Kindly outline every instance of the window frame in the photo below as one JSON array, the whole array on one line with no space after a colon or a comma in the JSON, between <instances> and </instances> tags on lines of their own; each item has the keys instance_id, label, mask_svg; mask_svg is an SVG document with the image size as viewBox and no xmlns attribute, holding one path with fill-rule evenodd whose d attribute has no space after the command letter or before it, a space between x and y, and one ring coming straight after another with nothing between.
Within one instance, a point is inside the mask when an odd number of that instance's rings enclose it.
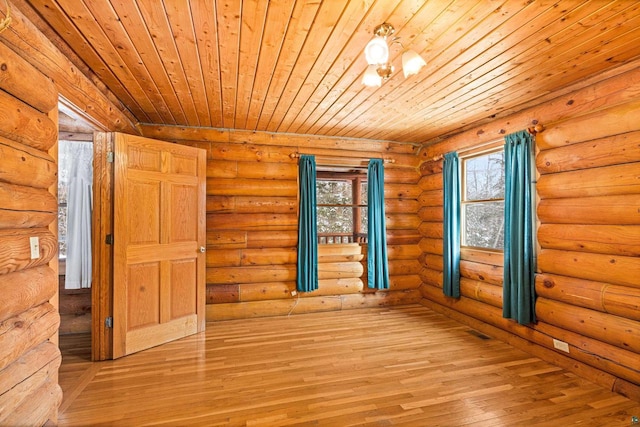
<instances>
[{"instance_id":1,"label":"window frame","mask_svg":"<svg viewBox=\"0 0 640 427\"><path fill-rule=\"evenodd\" d=\"M361 172L351 171L346 172L336 171L317 171L316 181L316 186L318 181L342 181L351 182L352 200L352 204L327 204L317 203L317 208L324 207L352 207L352 229L349 236L352 243L362 243L367 241L368 230L362 230L361 224L362 220L361 208L368 208L368 204L363 204L361 190L362 184L367 182L367 175L366 171ZM328 242L327 236L322 236L323 233L318 233L318 244L338 244L346 242ZM321 242L322 237L325 241Z\"/></svg>"},{"instance_id":2,"label":"window frame","mask_svg":"<svg viewBox=\"0 0 640 427\"><path fill-rule=\"evenodd\" d=\"M460 160L461 187L460 202L460 244L462 250L485 251L485 252L504 253L504 248L494 248L466 245L466 206L476 204L498 202L502 201L504 206L505 199L503 194L502 198L479 199L471 201L467 200L467 184L466 173L467 161L476 158L489 155L495 153L504 152L504 144L496 144L496 145L476 150L469 151L469 152L459 156Z\"/></svg>"}]
</instances>

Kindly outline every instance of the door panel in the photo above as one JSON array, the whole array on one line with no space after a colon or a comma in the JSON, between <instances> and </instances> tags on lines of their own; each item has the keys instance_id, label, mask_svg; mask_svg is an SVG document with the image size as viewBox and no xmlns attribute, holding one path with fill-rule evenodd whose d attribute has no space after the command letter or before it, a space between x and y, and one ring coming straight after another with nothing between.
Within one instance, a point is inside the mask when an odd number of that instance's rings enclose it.
<instances>
[{"instance_id":1,"label":"door panel","mask_svg":"<svg viewBox=\"0 0 640 427\"><path fill-rule=\"evenodd\" d=\"M114 211L114 304L113 359L204 330L205 288L205 254L199 250L205 245L205 219L206 153L201 149L122 134L115 134Z\"/></svg>"}]
</instances>

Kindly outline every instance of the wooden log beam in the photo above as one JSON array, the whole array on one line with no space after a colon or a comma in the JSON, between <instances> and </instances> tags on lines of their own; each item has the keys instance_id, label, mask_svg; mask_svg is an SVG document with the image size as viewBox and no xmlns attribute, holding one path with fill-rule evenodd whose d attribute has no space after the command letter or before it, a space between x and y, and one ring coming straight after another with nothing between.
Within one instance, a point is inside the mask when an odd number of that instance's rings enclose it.
<instances>
[{"instance_id":1,"label":"wooden log beam","mask_svg":"<svg viewBox=\"0 0 640 427\"><path fill-rule=\"evenodd\" d=\"M248 283L271 282L294 281L296 277L296 267L294 263L293 265L252 266L238 267L229 267L207 268L206 275L206 282L209 284L229 284Z\"/></svg>"},{"instance_id":2,"label":"wooden log beam","mask_svg":"<svg viewBox=\"0 0 640 427\"><path fill-rule=\"evenodd\" d=\"M295 281L288 281L284 282L249 283L239 284L239 302L275 300L279 299L292 298L291 292L296 289L296 285Z\"/></svg>"},{"instance_id":3,"label":"wooden log beam","mask_svg":"<svg viewBox=\"0 0 640 427\"><path fill-rule=\"evenodd\" d=\"M48 303L44 303L18 315L5 320L0 323L0 371L18 359L24 354L40 344L46 341L57 332L59 325L59 316L55 307Z\"/></svg>"},{"instance_id":4,"label":"wooden log beam","mask_svg":"<svg viewBox=\"0 0 640 427\"><path fill-rule=\"evenodd\" d=\"M439 222L433 222L423 221L418 228L418 230L422 237L428 238L443 239L443 223Z\"/></svg>"},{"instance_id":5,"label":"wooden log beam","mask_svg":"<svg viewBox=\"0 0 640 427\"><path fill-rule=\"evenodd\" d=\"M403 213L407 214L412 213L417 215L420 205L418 201L414 199L385 199L385 213L389 214L392 213Z\"/></svg>"},{"instance_id":6,"label":"wooden log beam","mask_svg":"<svg viewBox=\"0 0 640 427\"><path fill-rule=\"evenodd\" d=\"M421 279L419 274L415 274L403 275L395 274L390 276L390 284L389 289L395 291L418 289L421 285Z\"/></svg>"},{"instance_id":7,"label":"wooden log beam","mask_svg":"<svg viewBox=\"0 0 640 427\"><path fill-rule=\"evenodd\" d=\"M296 224L296 229L286 230L251 230L247 232L247 248L274 248L297 247L298 236L297 223Z\"/></svg>"},{"instance_id":8,"label":"wooden log beam","mask_svg":"<svg viewBox=\"0 0 640 427\"><path fill-rule=\"evenodd\" d=\"M537 274L535 284L536 294L541 297L611 314L634 320L640 321L640 288L634 288L626 286L613 285L609 283L600 282L550 274Z\"/></svg>"},{"instance_id":9,"label":"wooden log beam","mask_svg":"<svg viewBox=\"0 0 640 427\"><path fill-rule=\"evenodd\" d=\"M208 213L280 213L296 213L298 204L296 198L292 197L270 197L248 196L207 196L206 209Z\"/></svg>"},{"instance_id":10,"label":"wooden log beam","mask_svg":"<svg viewBox=\"0 0 640 427\"><path fill-rule=\"evenodd\" d=\"M207 283L206 290L206 304L236 303L240 301L240 293L239 284L211 284Z\"/></svg>"},{"instance_id":11,"label":"wooden log beam","mask_svg":"<svg viewBox=\"0 0 640 427\"><path fill-rule=\"evenodd\" d=\"M444 217L443 208L442 206L433 207L425 206L418 211L418 217L424 221L431 222L442 222Z\"/></svg>"},{"instance_id":12,"label":"wooden log beam","mask_svg":"<svg viewBox=\"0 0 640 427\"><path fill-rule=\"evenodd\" d=\"M247 231L224 231L207 229L207 244L208 248L219 248L223 249L242 248L247 247Z\"/></svg>"},{"instance_id":13,"label":"wooden log beam","mask_svg":"<svg viewBox=\"0 0 640 427\"><path fill-rule=\"evenodd\" d=\"M21 271L13 273L0 275L0 295L2 295L3 302L0 306L0 322L16 316L32 307L37 306L50 300L55 294L58 287L58 278L54 270L46 265Z\"/></svg>"},{"instance_id":14,"label":"wooden log beam","mask_svg":"<svg viewBox=\"0 0 640 427\"><path fill-rule=\"evenodd\" d=\"M206 227L208 231L223 230L280 230L297 230L297 214L278 214L262 213L232 214L226 213L224 214L207 214L206 223Z\"/></svg>"},{"instance_id":15,"label":"wooden log beam","mask_svg":"<svg viewBox=\"0 0 640 427\"><path fill-rule=\"evenodd\" d=\"M57 107L58 92L53 82L48 78L37 70L29 63L4 44L0 44L0 88L17 98L22 100L37 110L43 113L47 113Z\"/></svg>"},{"instance_id":16,"label":"wooden log beam","mask_svg":"<svg viewBox=\"0 0 640 427\"><path fill-rule=\"evenodd\" d=\"M640 264L637 257L628 257L616 255L595 254L582 252L574 252L545 249L538 254L538 267L541 272L603 282L636 288L640 288L639 276L640 278Z\"/></svg>"},{"instance_id":17,"label":"wooden log beam","mask_svg":"<svg viewBox=\"0 0 640 427\"><path fill-rule=\"evenodd\" d=\"M563 224L540 224L537 239L540 246L545 249L551 249L589 252L605 254L629 256L640 256L640 225L575 225L567 226Z\"/></svg>"},{"instance_id":18,"label":"wooden log beam","mask_svg":"<svg viewBox=\"0 0 640 427\"><path fill-rule=\"evenodd\" d=\"M3 119L0 123L0 136L10 139L45 152L49 150L57 141L57 124L52 121L46 114L39 111L5 92L0 91L0 109L3 113Z\"/></svg>"},{"instance_id":19,"label":"wooden log beam","mask_svg":"<svg viewBox=\"0 0 640 427\"><path fill-rule=\"evenodd\" d=\"M443 245L443 240L441 239L426 238L422 238L419 244L419 246L422 252L442 255L444 250Z\"/></svg>"},{"instance_id":20,"label":"wooden log beam","mask_svg":"<svg viewBox=\"0 0 640 427\"><path fill-rule=\"evenodd\" d=\"M425 175L419 180L418 186L421 190L426 191L441 191L443 188L443 177L442 173L433 173L435 174Z\"/></svg>"},{"instance_id":21,"label":"wooden log beam","mask_svg":"<svg viewBox=\"0 0 640 427\"><path fill-rule=\"evenodd\" d=\"M238 178L234 179L218 178L207 178L207 195L221 196L247 196L270 197L296 197L298 191L297 186L297 182L293 180L276 180L254 179L246 179Z\"/></svg>"},{"instance_id":22,"label":"wooden log beam","mask_svg":"<svg viewBox=\"0 0 640 427\"><path fill-rule=\"evenodd\" d=\"M640 212L638 208L640 204L640 195L628 195L603 196L580 198L556 199L544 199L539 202L537 210L539 220L543 223L572 224L621 225L640 225Z\"/></svg>"},{"instance_id":23,"label":"wooden log beam","mask_svg":"<svg viewBox=\"0 0 640 427\"><path fill-rule=\"evenodd\" d=\"M391 230L404 229L415 230L418 228L422 221L416 214L406 213L385 213L385 219L387 229Z\"/></svg>"},{"instance_id":24,"label":"wooden log beam","mask_svg":"<svg viewBox=\"0 0 640 427\"><path fill-rule=\"evenodd\" d=\"M57 212L58 206L56 198L49 192L45 189L40 189L4 183L0 182L0 200L2 200L2 210L13 211Z\"/></svg>"},{"instance_id":25,"label":"wooden log beam","mask_svg":"<svg viewBox=\"0 0 640 427\"><path fill-rule=\"evenodd\" d=\"M487 264L491 266L498 266L502 267L504 264L504 253L501 251L495 251L478 249L470 248L461 248L461 260L466 261L484 264Z\"/></svg>"},{"instance_id":26,"label":"wooden log beam","mask_svg":"<svg viewBox=\"0 0 640 427\"><path fill-rule=\"evenodd\" d=\"M384 307L402 305L414 304L419 302L421 298L420 292L415 288L410 290L396 291L390 290L371 293L350 294L341 296L342 304L342 309L352 309L378 307Z\"/></svg>"},{"instance_id":27,"label":"wooden log beam","mask_svg":"<svg viewBox=\"0 0 640 427\"><path fill-rule=\"evenodd\" d=\"M51 157L42 152L36 151L27 146L5 138L0 137L0 158L3 160L0 163L0 181L12 184L37 188L47 189L56 182L57 176L57 166Z\"/></svg>"},{"instance_id":28,"label":"wooden log beam","mask_svg":"<svg viewBox=\"0 0 640 427\"><path fill-rule=\"evenodd\" d=\"M463 277L502 286L503 282L503 276L504 270L502 266L492 265L469 261L460 261L460 273L462 278Z\"/></svg>"},{"instance_id":29,"label":"wooden log beam","mask_svg":"<svg viewBox=\"0 0 640 427\"><path fill-rule=\"evenodd\" d=\"M421 192L420 188L414 185L399 184L393 183L385 183L384 188L384 194L385 200L390 199L416 199L420 196Z\"/></svg>"},{"instance_id":30,"label":"wooden log beam","mask_svg":"<svg viewBox=\"0 0 640 427\"><path fill-rule=\"evenodd\" d=\"M503 297L502 293L503 291L502 287L476 280L461 278L460 283L460 291L463 296L495 307L502 308L503 306Z\"/></svg>"},{"instance_id":31,"label":"wooden log beam","mask_svg":"<svg viewBox=\"0 0 640 427\"><path fill-rule=\"evenodd\" d=\"M15 362L0 371L0 396L8 391L26 378L28 378L47 365L56 360L61 361L60 351L56 345L48 341L39 345L21 357Z\"/></svg>"},{"instance_id":32,"label":"wooden log beam","mask_svg":"<svg viewBox=\"0 0 640 427\"><path fill-rule=\"evenodd\" d=\"M42 384L42 386L26 396L20 405L8 414L6 418L0 422L7 425L43 425L50 419L57 419L56 415L59 407L62 401L62 391L56 379L50 378Z\"/></svg>"},{"instance_id":33,"label":"wooden log beam","mask_svg":"<svg viewBox=\"0 0 640 427\"><path fill-rule=\"evenodd\" d=\"M421 252L420 247L414 244L414 245L387 245L388 259L391 260L409 259L414 260L418 259Z\"/></svg>"},{"instance_id":34,"label":"wooden log beam","mask_svg":"<svg viewBox=\"0 0 640 427\"><path fill-rule=\"evenodd\" d=\"M388 266L390 275L418 275L422 267L420 262L416 259L412 260L390 260Z\"/></svg>"},{"instance_id":35,"label":"wooden log beam","mask_svg":"<svg viewBox=\"0 0 640 427\"><path fill-rule=\"evenodd\" d=\"M419 197L418 200L421 206L443 206L444 202L444 190L440 189L433 190L423 191Z\"/></svg>"},{"instance_id":36,"label":"wooden log beam","mask_svg":"<svg viewBox=\"0 0 640 427\"><path fill-rule=\"evenodd\" d=\"M358 278L336 278L319 280L318 289L311 292L300 293L300 298L306 298L318 296L324 296L354 294L363 291L364 285L362 279Z\"/></svg>"},{"instance_id":37,"label":"wooden log beam","mask_svg":"<svg viewBox=\"0 0 640 427\"><path fill-rule=\"evenodd\" d=\"M640 353L640 342L637 338L640 333L640 322L564 303L542 297L536 299L536 316L539 320L563 329L613 345L619 348L635 352L636 354Z\"/></svg>"},{"instance_id":38,"label":"wooden log beam","mask_svg":"<svg viewBox=\"0 0 640 427\"><path fill-rule=\"evenodd\" d=\"M396 183L408 185L416 185L421 177L419 171L415 168L385 168L384 179L386 183Z\"/></svg>"},{"instance_id":39,"label":"wooden log beam","mask_svg":"<svg viewBox=\"0 0 640 427\"><path fill-rule=\"evenodd\" d=\"M536 186L539 197L543 199L562 198L580 198L585 197L636 194L640 193L640 163L636 162L574 171L542 175L539 179Z\"/></svg>"},{"instance_id":40,"label":"wooden log beam","mask_svg":"<svg viewBox=\"0 0 640 427\"><path fill-rule=\"evenodd\" d=\"M420 277L422 281L425 285L437 287L442 289L443 285L443 272L440 270L436 270L429 268L423 268L420 272Z\"/></svg>"},{"instance_id":41,"label":"wooden log beam","mask_svg":"<svg viewBox=\"0 0 640 427\"><path fill-rule=\"evenodd\" d=\"M599 139L543 151L538 154L536 158L537 169L542 174L562 172L636 162L640 162L640 131L604 137Z\"/></svg>"},{"instance_id":42,"label":"wooden log beam","mask_svg":"<svg viewBox=\"0 0 640 427\"><path fill-rule=\"evenodd\" d=\"M58 253L58 238L46 228L40 228L36 229L0 230L0 275L35 267L46 264ZM39 242L39 257L32 260L30 238L37 238Z\"/></svg>"},{"instance_id":43,"label":"wooden log beam","mask_svg":"<svg viewBox=\"0 0 640 427\"><path fill-rule=\"evenodd\" d=\"M443 267L443 263L444 263L442 255L430 254L425 254L424 265L425 267L438 271L443 272L444 268Z\"/></svg>"}]
</instances>

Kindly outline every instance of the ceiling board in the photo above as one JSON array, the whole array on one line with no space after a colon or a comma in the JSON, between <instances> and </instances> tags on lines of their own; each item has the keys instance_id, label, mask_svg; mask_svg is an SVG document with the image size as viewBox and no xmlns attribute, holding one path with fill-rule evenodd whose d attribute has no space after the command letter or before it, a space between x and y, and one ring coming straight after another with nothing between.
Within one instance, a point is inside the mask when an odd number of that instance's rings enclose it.
<instances>
[{"instance_id":1,"label":"ceiling board","mask_svg":"<svg viewBox=\"0 0 640 427\"><path fill-rule=\"evenodd\" d=\"M597 75L610 76L616 68L640 58L640 3L635 1L593 0L428 0L324 0L26 0L85 63L140 123L321 135L417 143L433 141L533 105L597 80ZM375 27L385 21L396 28L390 54L396 72L379 88L367 88L360 83L367 65L362 52ZM419 74L405 79L401 70L401 55L405 49L415 49L428 63Z\"/></svg>"}]
</instances>

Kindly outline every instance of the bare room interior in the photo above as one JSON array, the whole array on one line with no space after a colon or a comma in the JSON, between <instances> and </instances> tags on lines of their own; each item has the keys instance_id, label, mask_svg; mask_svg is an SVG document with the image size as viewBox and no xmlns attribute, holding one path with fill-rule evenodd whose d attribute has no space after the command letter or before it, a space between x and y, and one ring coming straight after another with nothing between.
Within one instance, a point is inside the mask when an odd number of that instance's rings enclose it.
<instances>
[{"instance_id":1,"label":"bare room interior","mask_svg":"<svg viewBox=\"0 0 640 427\"><path fill-rule=\"evenodd\" d=\"M0 426L51 426L311 426L619 426L640 425L640 2L604 0L0 0Z\"/></svg>"}]
</instances>

